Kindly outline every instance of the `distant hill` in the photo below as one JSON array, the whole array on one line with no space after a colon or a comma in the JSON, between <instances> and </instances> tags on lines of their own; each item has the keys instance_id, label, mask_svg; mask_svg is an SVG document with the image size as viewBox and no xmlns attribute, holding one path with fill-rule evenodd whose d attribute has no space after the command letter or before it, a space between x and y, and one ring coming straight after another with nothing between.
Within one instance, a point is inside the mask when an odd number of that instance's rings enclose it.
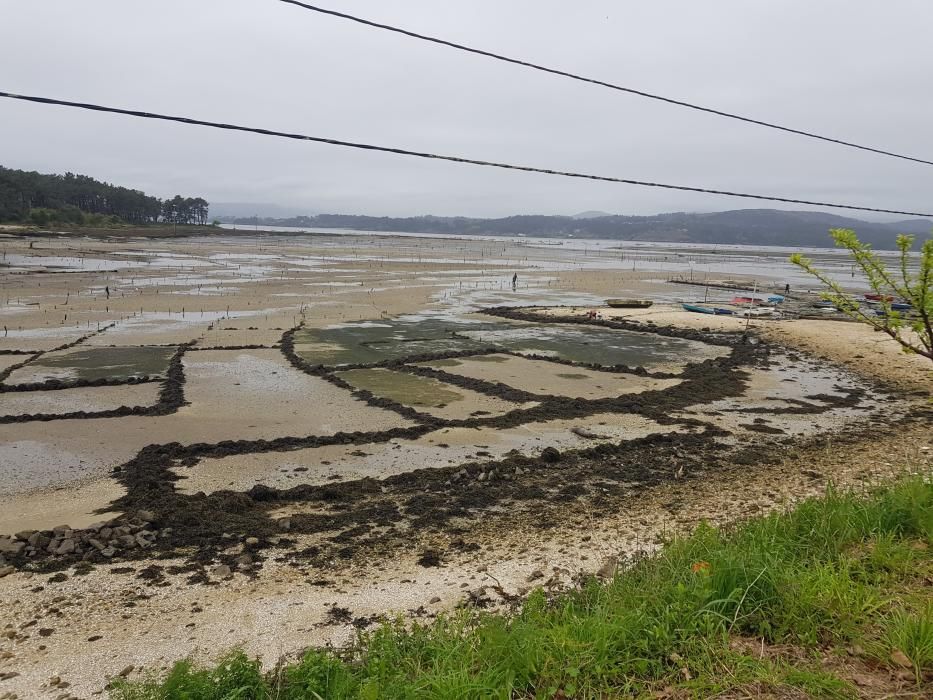
<instances>
[{"instance_id":1,"label":"distant hill","mask_svg":"<svg viewBox=\"0 0 933 700\"><path fill-rule=\"evenodd\" d=\"M572 219L585 219L600 218L612 216L612 214L603 211L593 210L589 210L572 215Z\"/></svg>"},{"instance_id":2,"label":"distant hill","mask_svg":"<svg viewBox=\"0 0 933 700\"><path fill-rule=\"evenodd\" d=\"M744 209L710 213L671 213L648 216L605 215L601 212L588 212L575 216L520 215L495 219L426 216L399 218L328 214L282 218L227 218L222 220L228 223L324 228L406 232L445 235L520 235L546 237L567 237L714 244L768 245L806 247L825 247L831 244L828 229L840 227L854 229L862 240L879 249L894 249L897 233L914 233L922 240L933 235L933 220L916 219L893 223L870 222L823 212L791 211L768 209Z\"/></svg>"}]
</instances>

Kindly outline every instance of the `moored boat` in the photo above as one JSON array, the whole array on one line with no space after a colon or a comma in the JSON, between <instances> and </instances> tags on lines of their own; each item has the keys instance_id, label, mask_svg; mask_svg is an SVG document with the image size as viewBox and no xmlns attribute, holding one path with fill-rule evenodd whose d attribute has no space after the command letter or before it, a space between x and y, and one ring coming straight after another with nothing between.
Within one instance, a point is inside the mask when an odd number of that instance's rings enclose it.
<instances>
[{"instance_id":1,"label":"moored boat","mask_svg":"<svg viewBox=\"0 0 933 700\"><path fill-rule=\"evenodd\" d=\"M775 313L774 309L766 307L754 307L743 309L737 312L737 315L744 317L757 317L769 315L773 315Z\"/></svg>"},{"instance_id":2,"label":"moored boat","mask_svg":"<svg viewBox=\"0 0 933 700\"><path fill-rule=\"evenodd\" d=\"M720 307L714 307L713 310L714 314L719 315L734 315L735 311L731 309Z\"/></svg>"},{"instance_id":3,"label":"moored boat","mask_svg":"<svg viewBox=\"0 0 933 700\"><path fill-rule=\"evenodd\" d=\"M653 301L640 299L607 299L606 303L609 307L616 308L647 308L653 305Z\"/></svg>"},{"instance_id":4,"label":"moored boat","mask_svg":"<svg viewBox=\"0 0 933 700\"><path fill-rule=\"evenodd\" d=\"M683 309L690 312L708 314L715 314L715 309L698 305L685 303L682 304Z\"/></svg>"}]
</instances>

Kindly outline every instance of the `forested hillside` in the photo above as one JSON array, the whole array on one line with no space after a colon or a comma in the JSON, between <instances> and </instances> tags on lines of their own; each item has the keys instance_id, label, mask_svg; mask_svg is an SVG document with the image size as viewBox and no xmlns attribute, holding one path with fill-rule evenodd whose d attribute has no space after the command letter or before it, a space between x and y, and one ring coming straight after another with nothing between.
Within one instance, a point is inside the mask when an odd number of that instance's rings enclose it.
<instances>
[{"instance_id":1,"label":"forested hillside","mask_svg":"<svg viewBox=\"0 0 933 700\"><path fill-rule=\"evenodd\" d=\"M873 222L821 212L762 209L743 209L708 213L679 212L644 216L605 215L601 212L587 212L584 217L525 215L493 219L430 216L398 218L326 214L288 218L243 218L221 217L221 221L246 224L292 226L311 229L315 227L457 235L519 235L545 237L601 238L634 241L659 241L683 243L794 246L831 246L828 230L835 227L855 229L862 240L880 249L894 249L897 233L914 233L922 241L932 232L933 221L918 219L889 223Z\"/></svg>"},{"instance_id":2,"label":"forested hillside","mask_svg":"<svg viewBox=\"0 0 933 700\"><path fill-rule=\"evenodd\" d=\"M0 166L0 221L32 223L42 226L51 223L93 224L120 223L142 224L160 222L191 224L207 224L209 203L201 197L189 198L178 195L164 201L139 191L99 181L88 176L69 173L58 175L10 169Z\"/></svg>"}]
</instances>

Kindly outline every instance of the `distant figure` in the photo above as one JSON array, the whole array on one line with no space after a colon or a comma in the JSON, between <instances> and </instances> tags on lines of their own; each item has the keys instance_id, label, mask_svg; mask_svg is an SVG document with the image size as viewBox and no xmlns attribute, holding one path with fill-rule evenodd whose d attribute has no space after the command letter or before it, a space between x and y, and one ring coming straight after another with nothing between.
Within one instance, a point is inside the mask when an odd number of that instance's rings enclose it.
<instances>
[{"instance_id":1,"label":"distant figure","mask_svg":"<svg viewBox=\"0 0 933 700\"><path fill-rule=\"evenodd\" d=\"M110 298L110 294L109 285L107 286L105 286L105 290L106 298L108 299Z\"/></svg>"},{"instance_id":2,"label":"distant figure","mask_svg":"<svg viewBox=\"0 0 933 700\"><path fill-rule=\"evenodd\" d=\"M512 287L513 291L516 291L517 283L517 273L514 273L512 279Z\"/></svg>"},{"instance_id":3,"label":"distant figure","mask_svg":"<svg viewBox=\"0 0 933 700\"><path fill-rule=\"evenodd\" d=\"M786 295L790 293L790 287L789 283L786 283L785 285L784 294Z\"/></svg>"}]
</instances>

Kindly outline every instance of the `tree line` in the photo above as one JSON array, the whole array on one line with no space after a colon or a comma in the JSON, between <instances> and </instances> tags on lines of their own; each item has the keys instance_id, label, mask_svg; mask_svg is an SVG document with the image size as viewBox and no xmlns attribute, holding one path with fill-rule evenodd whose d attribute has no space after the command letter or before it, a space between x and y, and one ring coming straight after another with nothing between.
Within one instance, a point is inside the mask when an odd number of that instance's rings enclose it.
<instances>
[{"instance_id":1,"label":"tree line","mask_svg":"<svg viewBox=\"0 0 933 700\"><path fill-rule=\"evenodd\" d=\"M96 224L117 223L145 224L161 222L206 225L208 217L209 203L201 197L189 198L178 195L164 201L140 191L100 181L85 175L70 173L59 175L11 169L0 166L0 221L30 223L45 225L52 223Z\"/></svg>"}]
</instances>

